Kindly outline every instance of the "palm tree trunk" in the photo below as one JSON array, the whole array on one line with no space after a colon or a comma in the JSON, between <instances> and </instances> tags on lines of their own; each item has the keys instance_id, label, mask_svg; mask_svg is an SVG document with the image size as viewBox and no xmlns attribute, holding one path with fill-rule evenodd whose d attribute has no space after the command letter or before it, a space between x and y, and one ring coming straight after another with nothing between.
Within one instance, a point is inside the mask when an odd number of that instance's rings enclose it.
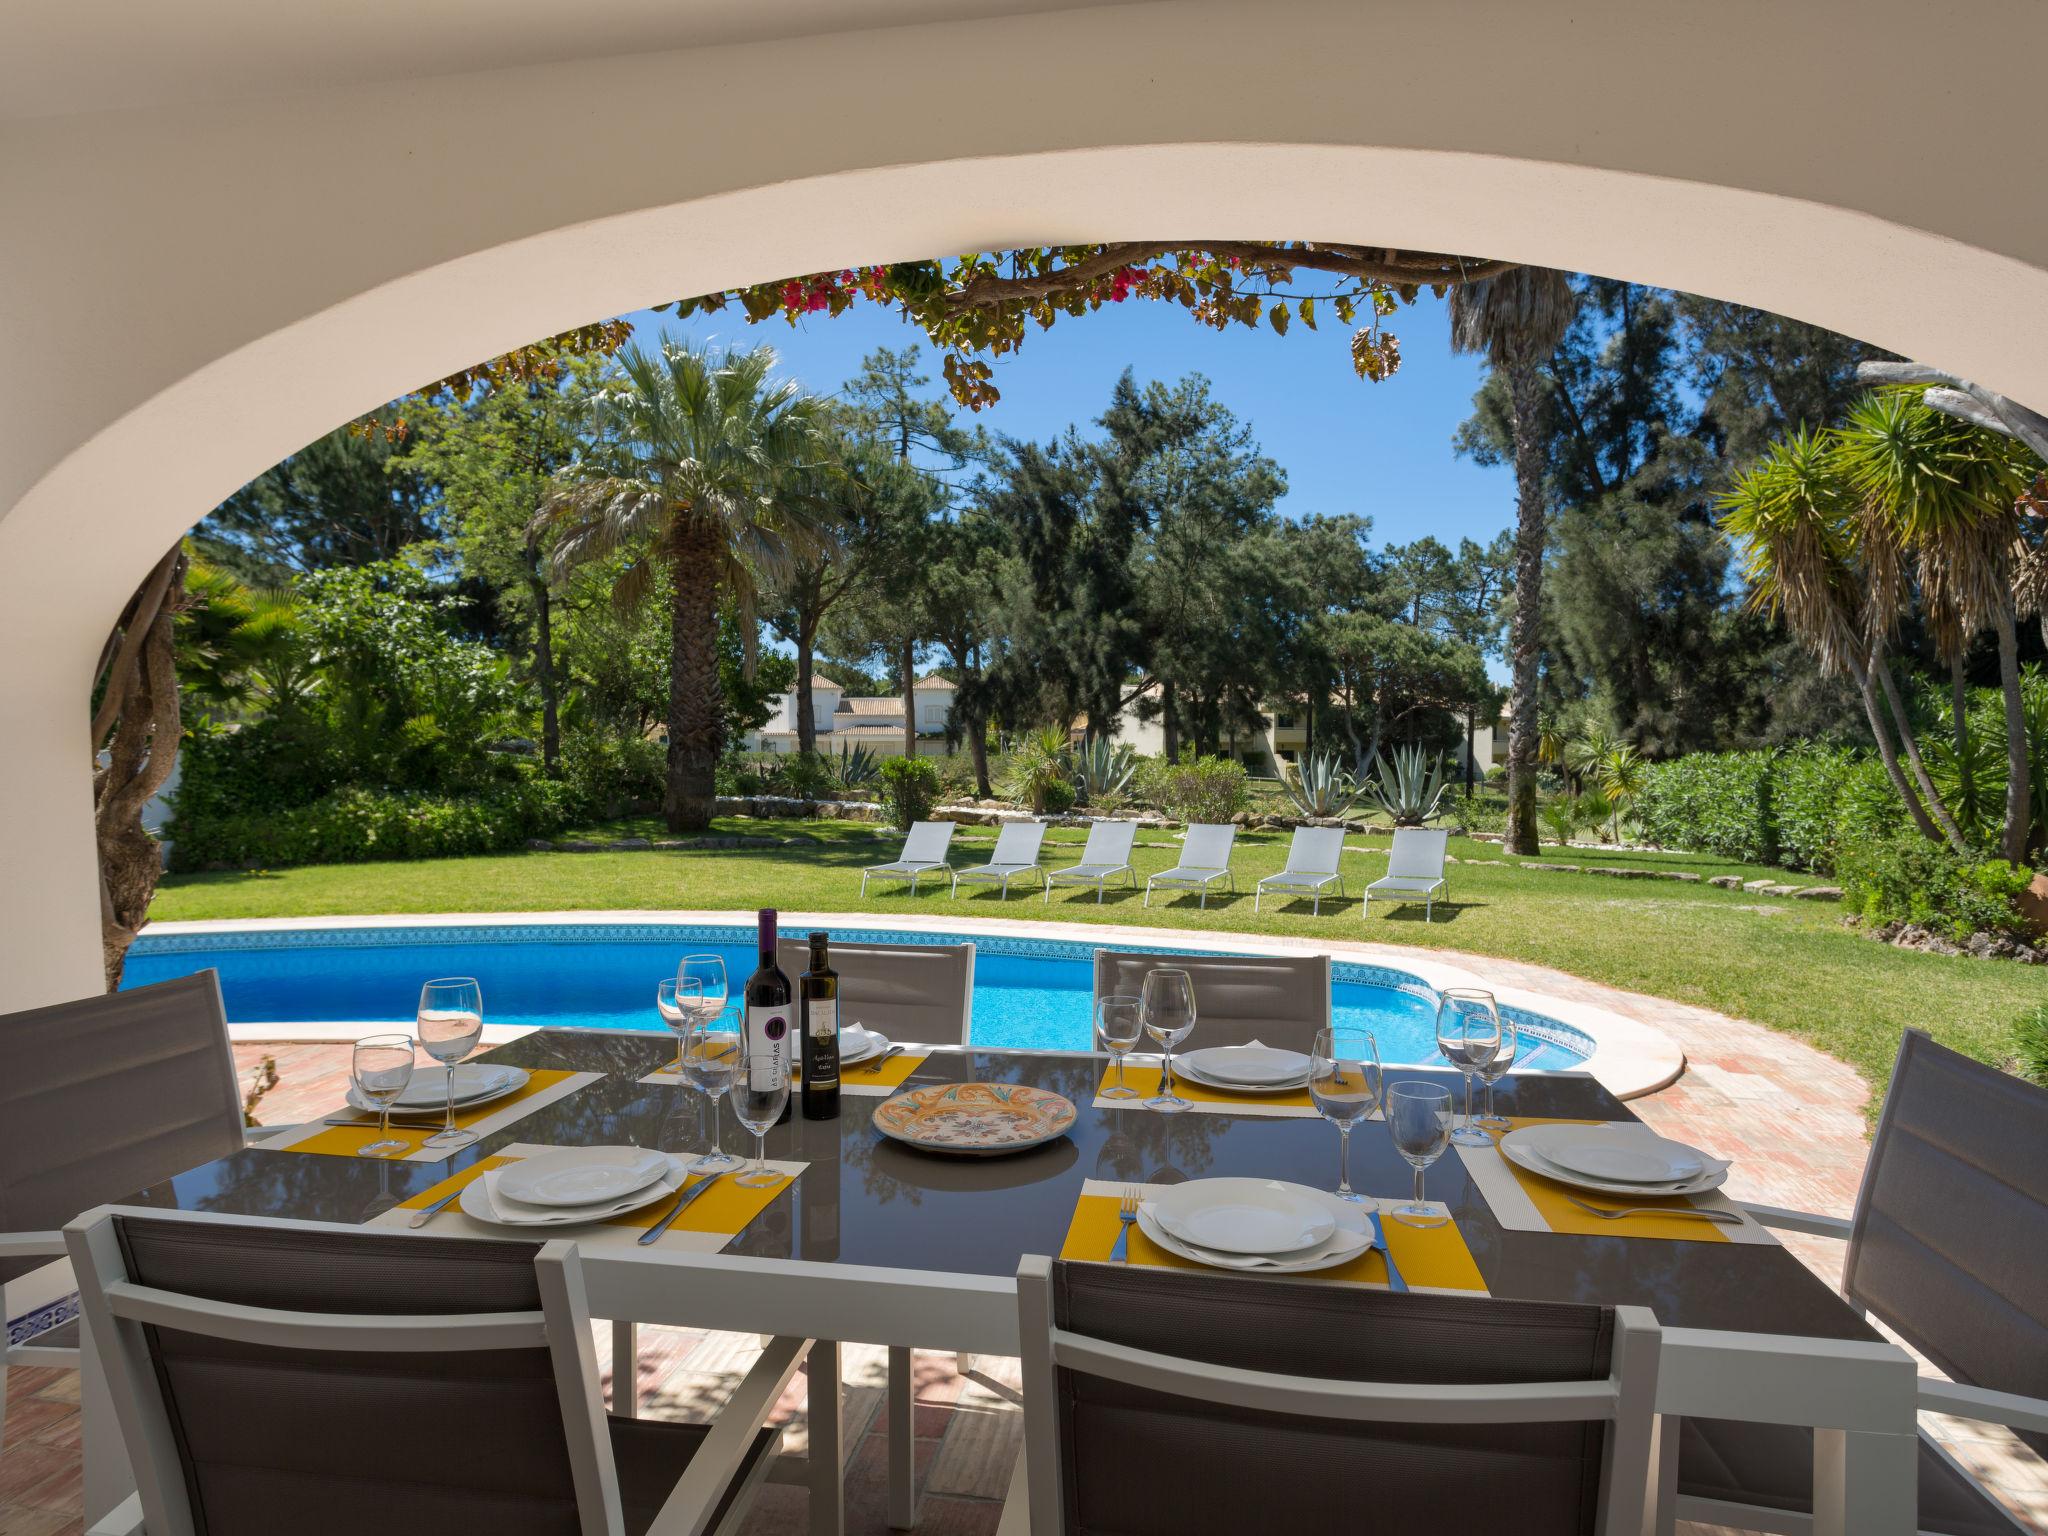
<instances>
[{"instance_id":1,"label":"palm tree trunk","mask_svg":"<svg viewBox=\"0 0 2048 1536\"><path fill-rule=\"evenodd\" d=\"M1180 731L1175 702L1174 690L1170 680L1162 678L1160 683L1162 696L1162 728L1164 757L1170 763L1179 763Z\"/></svg>"},{"instance_id":2,"label":"palm tree trunk","mask_svg":"<svg viewBox=\"0 0 2048 1536\"><path fill-rule=\"evenodd\" d=\"M2026 711L2019 670L2016 615L2009 603L2001 602L1995 606L1993 617L2006 722L2008 774L2002 856L2016 868L2025 862L2031 827L2031 779Z\"/></svg>"},{"instance_id":3,"label":"palm tree trunk","mask_svg":"<svg viewBox=\"0 0 2048 1536\"><path fill-rule=\"evenodd\" d=\"M1888 777L1918 830L1931 842L1945 841L1899 763L1896 747L1878 697L1875 680L1869 668L1852 656L1849 660L1849 667L1864 705L1867 719Z\"/></svg>"},{"instance_id":4,"label":"palm tree trunk","mask_svg":"<svg viewBox=\"0 0 2048 1536\"><path fill-rule=\"evenodd\" d=\"M1519 364L1508 370L1517 488L1516 597L1510 640L1513 697L1508 746L1508 816L1504 841L1507 850L1524 855L1538 854L1537 789L1538 690L1540 678L1541 592L1546 536L1546 521L1542 475L1540 417L1542 400L1538 371L1533 365Z\"/></svg>"},{"instance_id":5,"label":"palm tree trunk","mask_svg":"<svg viewBox=\"0 0 2048 1536\"><path fill-rule=\"evenodd\" d=\"M969 750L975 776L977 799L994 798L989 777L986 734L987 718L985 713L977 711L966 719Z\"/></svg>"},{"instance_id":6,"label":"palm tree trunk","mask_svg":"<svg viewBox=\"0 0 2048 1536\"><path fill-rule=\"evenodd\" d=\"M795 689L797 749L800 754L810 754L816 750L816 734L813 699L814 673L815 619L807 614L799 614L797 624L795 646Z\"/></svg>"},{"instance_id":7,"label":"palm tree trunk","mask_svg":"<svg viewBox=\"0 0 2048 1536\"><path fill-rule=\"evenodd\" d=\"M716 766L723 749L724 715L717 661L718 570L715 538L691 529L678 535L672 546L671 675L665 821L671 832L704 831L712 818L716 789Z\"/></svg>"},{"instance_id":8,"label":"palm tree trunk","mask_svg":"<svg viewBox=\"0 0 2048 1536\"><path fill-rule=\"evenodd\" d=\"M559 689L553 662L551 596L537 541L530 538L528 542L528 583L535 610L535 630L533 652L534 673L542 702L542 752L544 774L551 778L559 776L561 747L559 713Z\"/></svg>"},{"instance_id":9,"label":"palm tree trunk","mask_svg":"<svg viewBox=\"0 0 2048 1536\"><path fill-rule=\"evenodd\" d=\"M1954 851L1967 857L1975 853L1928 774L1914 731L1893 677L1888 658L1881 652L1873 652L1870 667L1881 688L1913 775L1913 779L1929 814L1940 829L1940 840L1946 841Z\"/></svg>"},{"instance_id":10,"label":"palm tree trunk","mask_svg":"<svg viewBox=\"0 0 2048 1536\"><path fill-rule=\"evenodd\" d=\"M902 698L904 709L904 754L908 759L917 757L917 723L915 717L915 700L914 641L906 637L902 643Z\"/></svg>"},{"instance_id":11,"label":"palm tree trunk","mask_svg":"<svg viewBox=\"0 0 2048 1536\"><path fill-rule=\"evenodd\" d=\"M1967 703L1967 683L1961 646L1950 660L1951 678L1952 742L1956 758L1960 762L1966 757L1968 748Z\"/></svg>"}]
</instances>

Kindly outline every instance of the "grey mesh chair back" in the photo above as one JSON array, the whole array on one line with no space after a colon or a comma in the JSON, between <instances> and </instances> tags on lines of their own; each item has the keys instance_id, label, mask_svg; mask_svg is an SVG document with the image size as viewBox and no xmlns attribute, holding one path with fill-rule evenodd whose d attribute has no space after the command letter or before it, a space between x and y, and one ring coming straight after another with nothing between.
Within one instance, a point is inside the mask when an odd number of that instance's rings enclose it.
<instances>
[{"instance_id":1,"label":"grey mesh chair back","mask_svg":"<svg viewBox=\"0 0 2048 1536\"><path fill-rule=\"evenodd\" d=\"M216 973L209 970L176 980L0 1017L0 1215L0 1232L55 1231L80 1212L237 1150L243 1145L243 1114ZM0 1282L45 1263L47 1259L0 1260Z\"/></svg>"},{"instance_id":2,"label":"grey mesh chair back","mask_svg":"<svg viewBox=\"0 0 2048 1536\"><path fill-rule=\"evenodd\" d=\"M2048 1398L2048 1135L2048 1092L1935 1043L1921 1031L1906 1033L1859 1193L1844 1269L1844 1294L1867 1309L1955 1380L1997 1391ZM2048 1434L2018 1431L2036 1450L2048 1455Z\"/></svg>"},{"instance_id":3,"label":"grey mesh chair back","mask_svg":"<svg viewBox=\"0 0 2048 1536\"><path fill-rule=\"evenodd\" d=\"M1094 994L1097 999L1111 995L1141 995L1144 977L1156 968L1169 967L1188 971L1195 993L1198 1020L1185 1045L1186 1049L1247 1044L1254 1040L1277 1048L1310 1051L1317 1032L1330 1026L1330 962L1327 955L1295 956L1191 954L1147 954L1099 948L1095 953Z\"/></svg>"},{"instance_id":4,"label":"grey mesh chair back","mask_svg":"<svg viewBox=\"0 0 2048 1536\"><path fill-rule=\"evenodd\" d=\"M1437 1531L1476 1521L1527 1536L1640 1535L1647 1489L1660 1332L1644 1310L1285 1285L1242 1277L1026 1258L1018 1273L1032 1535L1114 1531L1120 1536L1187 1536L1191 1533ZM1499 1396L1442 1389L1501 1386Z\"/></svg>"},{"instance_id":5,"label":"grey mesh chair back","mask_svg":"<svg viewBox=\"0 0 2048 1536\"><path fill-rule=\"evenodd\" d=\"M935 945L881 943L833 944L829 947L829 962L839 977L839 1016L842 1026L859 1022L896 1040L925 1044L965 1044L970 1034L975 944ZM804 941L791 935L778 944L778 965L793 981L808 965L808 948Z\"/></svg>"}]
</instances>

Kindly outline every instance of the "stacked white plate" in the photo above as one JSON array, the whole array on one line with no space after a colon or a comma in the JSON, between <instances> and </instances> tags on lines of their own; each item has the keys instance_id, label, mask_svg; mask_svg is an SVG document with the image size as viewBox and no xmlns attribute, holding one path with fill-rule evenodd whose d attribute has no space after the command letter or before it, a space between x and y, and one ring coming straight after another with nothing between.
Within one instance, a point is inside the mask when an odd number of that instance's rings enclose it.
<instances>
[{"instance_id":1,"label":"stacked white plate","mask_svg":"<svg viewBox=\"0 0 2048 1536\"><path fill-rule=\"evenodd\" d=\"M488 1171L462 1188L461 1210L477 1220L508 1226L553 1226L595 1222L636 1210L678 1192L688 1177L683 1161L660 1151L630 1147L558 1148Z\"/></svg>"},{"instance_id":2,"label":"stacked white plate","mask_svg":"<svg viewBox=\"0 0 2048 1536\"><path fill-rule=\"evenodd\" d=\"M1335 1267L1356 1257L1373 1245L1373 1206L1342 1201L1324 1191L1285 1182L1244 1178L1217 1178L1184 1182L1143 1201L1136 1220L1147 1237L1167 1251L1212 1267L1280 1273L1303 1273Z\"/></svg>"},{"instance_id":3,"label":"stacked white plate","mask_svg":"<svg viewBox=\"0 0 2048 1536\"><path fill-rule=\"evenodd\" d=\"M531 1078L526 1070L501 1064L471 1063L454 1066L454 1106L458 1111L478 1106L520 1091ZM436 1065L418 1069L393 1105L392 1116L398 1119L446 1114L449 1068ZM361 1099L351 1084L347 1102L356 1110L374 1114L376 1110Z\"/></svg>"},{"instance_id":4,"label":"stacked white plate","mask_svg":"<svg viewBox=\"0 0 2048 1536\"><path fill-rule=\"evenodd\" d=\"M1680 1142L1658 1136L1644 1127L1620 1125L1561 1125L1526 1126L1504 1135L1499 1142L1500 1154L1521 1167L1546 1178L1596 1192L1637 1197L1658 1197L1696 1194L1717 1188L1726 1180L1731 1165Z\"/></svg>"},{"instance_id":5,"label":"stacked white plate","mask_svg":"<svg viewBox=\"0 0 2048 1536\"><path fill-rule=\"evenodd\" d=\"M1175 1071L1202 1085L1231 1092L1250 1094L1270 1094L1296 1091L1307 1086L1311 1067L1310 1059L1302 1053L1253 1044L1243 1046L1206 1048L1174 1056Z\"/></svg>"},{"instance_id":6,"label":"stacked white plate","mask_svg":"<svg viewBox=\"0 0 2048 1536\"><path fill-rule=\"evenodd\" d=\"M889 1051L891 1042L886 1036L856 1023L840 1028L840 1062L842 1067L857 1065Z\"/></svg>"}]
</instances>

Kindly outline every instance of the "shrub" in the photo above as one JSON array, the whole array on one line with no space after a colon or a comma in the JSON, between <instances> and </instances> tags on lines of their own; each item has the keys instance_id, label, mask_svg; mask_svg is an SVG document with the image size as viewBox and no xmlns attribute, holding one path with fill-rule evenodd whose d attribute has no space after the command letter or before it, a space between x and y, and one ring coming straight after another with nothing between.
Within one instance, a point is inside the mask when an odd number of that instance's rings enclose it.
<instances>
[{"instance_id":1,"label":"shrub","mask_svg":"<svg viewBox=\"0 0 2048 1536\"><path fill-rule=\"evenodd\" d=\"M1976 932L2022 934L2026 926L2014 900L2031 881L2031 873L1996 860L1979 863L1961 858L1951 850L1908 831L1884 840L1843 848L1837 864L1848 908L1873 922L1908 922L1960 943Z\"/></svg>"},{"instance_id":2,"label":"shrub","mask_svg":"<svg viewBox=\"0 0 2048 1536\"><path fill-rule=\"evenodd\" d=\"M937 768L929 759L894 757L883 762L879 775L884 803L889 807L894 824L900 830L906 830L915 822L926 819L937 802L940 781Z\"/></svg>"},{"instance_id":3,"label":"shrub","mask_svg":"<svg viewBox=\"0 0 2048 1536\"><path fill-rule=\"evenodd\" d=\"M1772 754L1765 752L1696 754L1673 761L1646 765L1632 811L1645 839L1658 845L1708 853L1748 863L1774 863L1779 850L1772 810Z\"/></svg>"},{"instance_id":4,"label":"shrub","mask_svg":"<svg viewBox=\"0 0 2048 1536\"><path fill-rule=\"evenodd\" d=\"M2048 1004L2040 1004L2022 1014L2015 1027L2015 1051L2019 1075L2048 1088Z\"/></svg>"},{"instance_id":5,"label":"shrub","mask_svg":"<svg viewBox=\"0 0 2048 1536\"><path fill-rule=\"evenodd\" d=\"M281 867L300 864L420 859L518 849L529 838L551 835L565 824L570 794L562 784L534 779L468 796L448 796L416 791L339 790L303 806L193 820L181 809L170 829L172 868L182 871L221 866Z\"/></svg>"},{"instance_id":6,"label":"shrub","mask_svg":"<svg viewBox=\"0 0 2048 1536\"><path fill-rule=\"evenodd\" d=\"M665 792L666 752L660 744L638 737L619 737L599 732L575 732L564 737L561 752L561 779L570 816L580 820L606 820L626 814L635 802L661 801Z\"/></svg>"},{"instance_id":7,"label":"shrub","mask_svg":"<svg viewBox=\"0 0 2048 1536\"><path fill-rule=\"evenodd\" d=\"M1770 800L1781 859L1790 867L1834 873L1840 848L1858 843L1887 839L1903 825L1903 811L1879 761L1853 751L1805 745L1779 755L1774 765Z\"/></svg>"},{"instance_id":8,"label":"shrub","mask_svg":"<svg viewBox=\"0 0 2048 1536\"><path fill-rule=\"evenodd\" d=\"M828 794L837 785L837 765L834 760L816 751L808 753L799 753L780 759L780 793L799 799L816 800Z\"/></svg>"},{"instance_id":9,"label":"shrub","mask_svg":"<svg viewBox=\"0 0 2048 1536\"><path fill-rule=\"evenodd\" d=\"M1216 757L1198 757L1176 764L1161 759L1148 761L1139 774L1144 797L1171 817L1187 822L1216 823L1228 821L1248 807L1250 795L1246 772L1241 763Z\"/></svg>"},{"instance_id":10,"label":"shrub","mask_svg":"<svg viewBox=\"0 0 2048 1536\"><path fill-rule=\"evenodd\" d=\"M1037 809L1039 814L1060 815L1072 810L1078 799L1078 792L1074 784L1064 779L1055 779L1047 782L1041 787L1040 803Z\"/></svg>"}]
</instances>

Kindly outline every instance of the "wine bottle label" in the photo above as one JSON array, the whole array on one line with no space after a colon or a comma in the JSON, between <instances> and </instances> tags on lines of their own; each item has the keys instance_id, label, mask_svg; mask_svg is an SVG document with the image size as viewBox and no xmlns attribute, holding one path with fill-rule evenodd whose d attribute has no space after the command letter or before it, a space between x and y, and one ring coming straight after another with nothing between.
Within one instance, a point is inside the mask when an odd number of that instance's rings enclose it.
<instances>
[{"instance_id":1,"label":"wine bottle label","mask_svg":"<svg viewBox=\"0 0 2048 1536\"><path fill-rule=\"evenodd\" d=\"M791 1042L788 1009L785 1005L772 1007L753 1007L748 1010L746 1047L749 1059L750 1087L758 1091L771 1091L779 1079L786 1081L789 1075ZM773 1064L765 1064L759 1058L765 1053L773 1053Z\"/></svg>"}]
</instances>

